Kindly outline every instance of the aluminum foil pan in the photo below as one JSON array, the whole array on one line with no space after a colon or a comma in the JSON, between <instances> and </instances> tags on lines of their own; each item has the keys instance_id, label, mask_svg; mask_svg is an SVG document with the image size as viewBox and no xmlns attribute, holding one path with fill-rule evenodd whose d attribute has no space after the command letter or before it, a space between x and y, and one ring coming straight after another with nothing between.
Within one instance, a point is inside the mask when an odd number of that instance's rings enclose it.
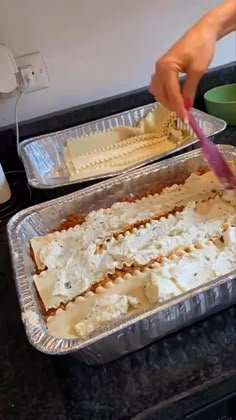
<instances>
[{"instance_id":1,"label":"aluminum foil pan","mask_svg":"<svg viewBox=\"0 0 236 420\"><path fill-rule=\"evenodd\" d=\"M199 149L180 156L163 161L135 171L130 174L125 174L120 176L66 196L29 208L18 213L8 223L8 235L17 291L23 320L28 338L31 344L44 353L60 355L72 353L82 361L88 364L100 364L110 361L149 344L153 341L182 328L210 314L236 303L236 273L231 273L216 280L164 303L156 305L146 312L141 311L130 317L116 323L112 329L106 328L85 341L77 339L59 339L51 336L40 313L37 296L32 283L32 276L35 268L29 253L29 243L32 238L39 235L44 235L60 224L63 219L72 213L84 214L97 209L110 206L115 202L132 194L142 195L152 188L165 184L167 180L175 183L180 176L187 176L196 171L206 168L206 164ZM232 146L219 146L227 160L236 160L236 149Z\"/></svg>"},{"instance_id":2,"label":"aluminum foil pan","mask_svg":"<svg viewBox=\"0 0 236 420\"><path fill-rule=\"evenodd\" d=\"M69 181L69 174L64 161L63 153L63 149L68 139L85 135L121 126L136 126L138 121L148 113L153 108L154 104L138 108L129 111L75 127L51 134L25 140L20 143L19 153L25 168L28 182L33 187L41 189L50 189L78 183L100 179L108 178L112 176L116 176L134 169L177 154L183 150L188 151L198 148L199 144L198 140L195 135L190 129L191 138L188 142L168 152L143 161L136 165L131 167L124 171L120 172L114 172L110 174L96 176L74 181ZM212 137L225 129L226 123L220 119L216 118L197 110L193 110L193 114L207 137ZM178 124L179 129L183 127L183 124L179 119Z\"/></svg>"}]
</instances>

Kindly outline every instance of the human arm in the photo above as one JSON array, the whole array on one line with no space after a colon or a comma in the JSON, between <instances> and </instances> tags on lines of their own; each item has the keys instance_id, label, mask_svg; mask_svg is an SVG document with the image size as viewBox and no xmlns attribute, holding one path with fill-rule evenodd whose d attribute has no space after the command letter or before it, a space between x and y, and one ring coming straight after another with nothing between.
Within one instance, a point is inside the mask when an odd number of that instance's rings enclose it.
<instances>
[{"instance_id":1,"label":"human arm","mask_svg":"<svg viewBox=\"0 0 236 420\"><path fill-rule=\"evenodd\" d=\"M187 120L187 116L184 105L184 98L194 99L198 83L210 64L214 55L216 43L219 39L236 29L236 0L226 0L219 5L208 12L175 43L164 56L157 61L155 74L153 75L150 87L150 91L156 99L168 108L176 112L182 120ZM186 78L182 90L179 83L179 73L186 73Z\"/></svg>"}]
</instances>

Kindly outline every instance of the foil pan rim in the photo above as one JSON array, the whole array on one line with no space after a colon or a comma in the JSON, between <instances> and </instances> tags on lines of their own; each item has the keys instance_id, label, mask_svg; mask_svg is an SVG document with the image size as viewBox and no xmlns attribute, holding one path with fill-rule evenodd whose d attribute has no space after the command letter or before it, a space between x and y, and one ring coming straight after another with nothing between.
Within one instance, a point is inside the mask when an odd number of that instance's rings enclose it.
<instances>
[{"instance_id":1,"label":"foil pan rim","mask_svg":"<svg viewBox=\"0 0 236 420\"><path fill-rule=\"evenodd\" d=\"M74 128L76 128L82 126L89 126L92 124L98 123L103 121L107 119L118 117L120 116L129 114L131 112L137 112L140 110L154 106L159 103L155 102L154 102L149 104L135 108L122 112L114 114L111 115L106 117L100 118L96 120L92 120L89 122L61 130L51 132L47 134L43 134L38 136L32 137L28 138L30 139L25 139L20 142L20 146L24 146L24 145L34 141L42 139L48 136L50 136L56 134L63 134L69 131ZM216 121L223 125L225 127L220 131L222 131L226 128L227 124L223 119L216 117L213 116L195 108L192 108L192 111L198 114L203 116L208 119L212 121Z\"/></svg>"}]
</instances>

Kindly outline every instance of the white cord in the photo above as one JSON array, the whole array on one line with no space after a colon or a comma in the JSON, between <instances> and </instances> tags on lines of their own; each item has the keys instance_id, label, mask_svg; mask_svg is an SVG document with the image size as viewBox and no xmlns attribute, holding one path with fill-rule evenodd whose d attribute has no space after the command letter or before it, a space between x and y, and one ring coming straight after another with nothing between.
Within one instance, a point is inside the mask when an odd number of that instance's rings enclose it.
<instances>
[{"instance_id":1,"label":"white cord","mask_svg":"<svg viewBox=\"0 0 236 420\"><path fill-rule=\"evenodd\" d=\"M18 113L18 106L20 101L23 97L27 91L30 85L30 81L29 79L27 87L23 90L21 90L21 92L16 101L15 106L15 116L16 134L16 139L17 153L20 158L19 140L19 130Z\"/></svg>"}]
</instances>

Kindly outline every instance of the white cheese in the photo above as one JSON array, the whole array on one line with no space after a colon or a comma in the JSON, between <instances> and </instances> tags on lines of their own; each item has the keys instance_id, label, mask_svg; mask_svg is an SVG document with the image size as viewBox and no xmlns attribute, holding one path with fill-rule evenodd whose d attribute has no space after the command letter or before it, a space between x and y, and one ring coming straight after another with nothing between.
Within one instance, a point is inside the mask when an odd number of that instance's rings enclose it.
<instances>
[{"instance_id":1,"label":"white cheese","mask_svg":"<svg viewBox=\"0 0 236 420\"><path fill-rule=\"evenodd\" d=\"M57 304L56 296L60 296L60 302L66 302L90 289L90 287L110 274L114 273L116 269L122 269L124 265L136 264L143 266L160 257L167 256L178 249L191 248L196 244L205 244L211 238L221 238L224 224L231 222L231 216L235 211L231 205L219 197L204 203L190 202L184 211L159 220L153 220L144 227L134 230L128 235L121 236L116 240L112 240L98 252L94 242L87 245L86 250L81 242L81 236L76 236L63 237L59 236L43 248L40 253L41 258L48 268L46 276L41 274L37 282L37 275L33 278L46 308L50 308L51 303Z\"/></svg>"},{"instance_id":2,"label":"white cheese","mask_svg":"<svg viewBox=\"0 0 236 420\"><path fill-rule=\"evenodd\" d=\"M231 226L222 234L225 245L230 247L232 246L236 253L236 226Z\"/></svg>"},{"instance_id":3,"label":"white cheese","mask_svg":"<svg viewBox=\"0 0 236 420\"><path fill-rule=\"evenodd\" d=\"M137 308L138 306L138 302L136 298L129 296L122 296L113 294L102 297L96 300L93 309L88 313L84 319L77 323L74 328L76 335L81 338L84 338L90 334L94 331L108 324L113 321L119 320L123 316L127 314L130 307Z\"/></svg>"},{"instance_id":4,"label":"white cheese","mask_svg":"<svg viewBox=\"0 0 236 420\"><path fill-rule=\"evenodd\" d=\"M162 269L159 273L157 272L151 272L150 275L150 280L145 287L145 293L148 300L150 304L154 304L158 302L162 302L180 294L181 294L181 292L179 288L172 282L172 280L164 275L164 269Z\"/></svg>"},{"instance_id":5,"label":"white cheese","mask_svg":"<svg viewBox=\"0 0 236 420\"><path fill-rule=\"evenodd\" d=\"M41 269L45 267L45 257L48 252L47 245L52 242L55 246L55 239L60 240L60 245L63 246L63 242L75 237L79 249L86 249L90 243L102 244L106 238L129 225L141 220L146 220L164 211L171 211L175 206L182 205L186 205L190 202L213 197L224 189L211 171L205 174L200 176L193 174L187 179L183 185L175 185L169 188L165 188L161 193L146 197L133 203L125 202L119 203L115 203L112 207L91 212L87 215L86 220L83 224L62 232L57 232L41 237L32 239L31 244L35 257L37 266Z\"/></svg>"},{"instance_id":6,"label":"white cheese","mask_svg":"<svg viewBox=\"0 0 236 420\"><path fill-rule=\"evenodd\" d=\"M78 297L75 301L68 304L65 310L59 309L56 314L48 319L47 325L52 335L58 337L70 338L75 336L75 331L74 326L84 319L95 307L95 302L110 294L124 296L135 296L140 304L138 309L148 310L149 304L164 302L166 300L207 283L208 281L216 279L217 276L226 274L236 269L236 262L235 247L231 246L226 246L219 240L214 244L211 242L199 249L192 249L190 253L181 253L169 259L165 259L161 264L155 264L150 268L146 269L142 272L136 271L131 275L127 274L123 278L107 284L107 287L100 287L98 293L90 293L84 297ZM220 268L220 274L217 272Z\"/></svg>"},{"instance_id":7,"label":"white cheese","mask_svg":"<svg viewBox=\"0 0 236 420\"><path fill-rule=\"evenodd\" d=\"M146 295L150 303L157 303L200 286L212 280L216 279L219 275L224 275L232 271L236 270L236 253L231 244L225 247L217 246L213 243L211 243L199 249L196 249L190 253L185 253L182 257L178 259L166 261L165 264L156 270L151 279L147 284L145 288Z\"/></svg>"},{"instance_id":8,"label":"white cheese","mask_svg":"<svg viewBox=\"0 0 236 420\"><path fill-rule=\"evenodd\" d=\"M215 274L215 270L213 266L214 262L219 254L218 248L213 244L209 246L205 246L201 249L195 251L194 253L186 254L175 264L170 264L169 269L169 274L171 278L175 281L176 286L183 292L190 290L199 286L217 277Z\"/></svg>"}]
</instances>

